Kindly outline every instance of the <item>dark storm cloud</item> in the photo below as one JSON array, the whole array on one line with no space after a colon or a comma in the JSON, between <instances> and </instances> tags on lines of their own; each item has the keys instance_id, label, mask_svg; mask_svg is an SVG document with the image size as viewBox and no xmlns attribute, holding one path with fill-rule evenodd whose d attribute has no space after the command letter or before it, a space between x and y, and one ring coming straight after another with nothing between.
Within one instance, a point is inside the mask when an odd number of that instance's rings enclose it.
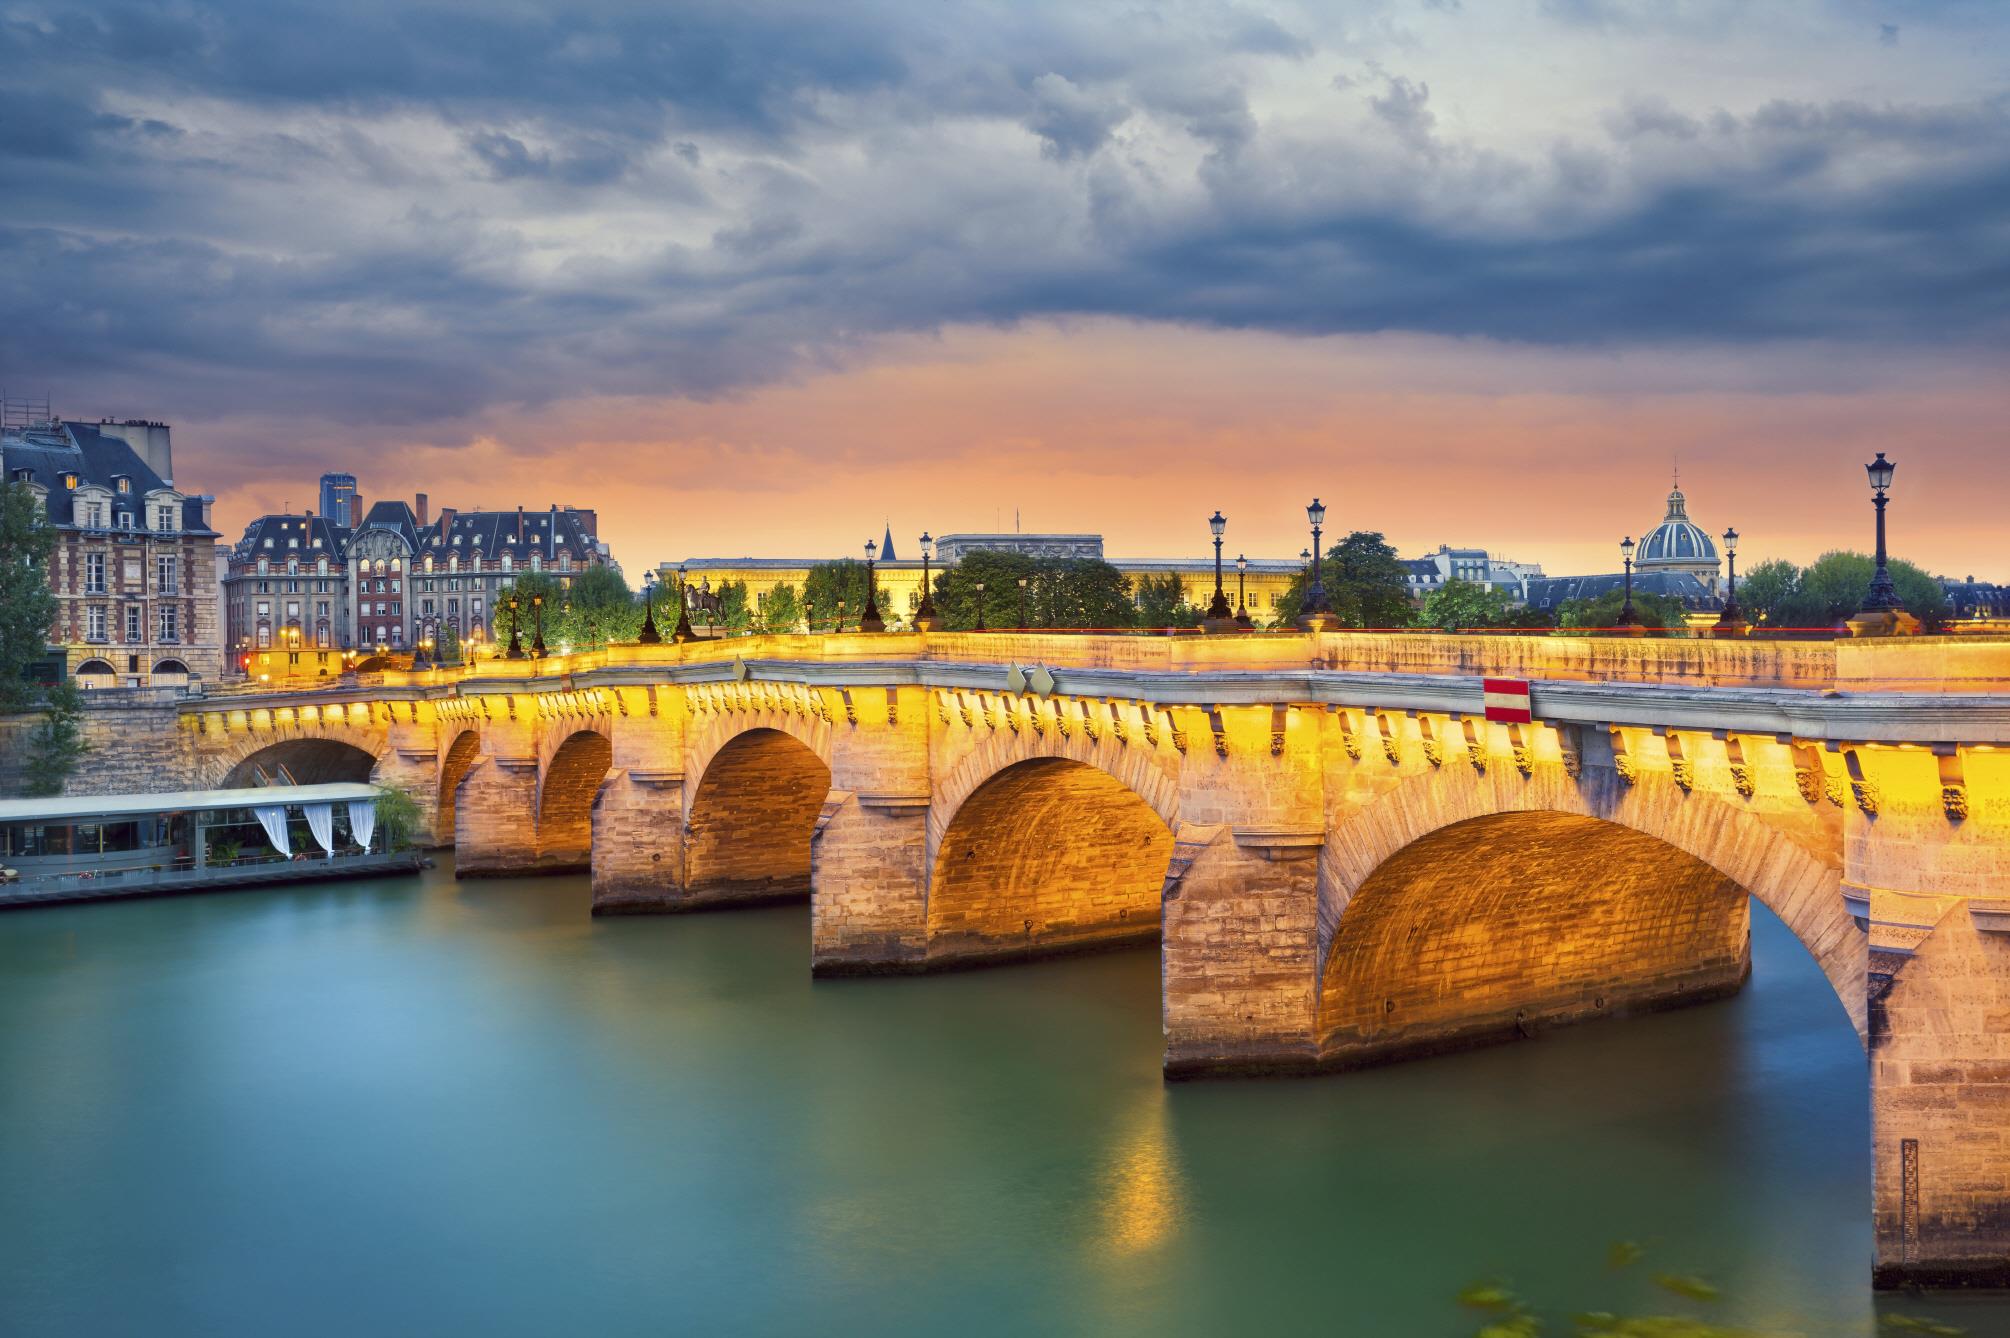
<instances>
[{"instance_id":1,"label":"dark storm cloud","mask_svg":"<svg viewBox=\"0 0 2010 1338\"><path fill-rule=\"evenodd\" d=\"M834 361L880 334L1081 313L1304 333L1400 330L1566 345L1831 339L1988 345L2010 332L2010 284L2000 240L2010 220L2010 113L2000 95L1915 104L1754 96L1734 111L1641 94L1515 149L1474 147L1443 109L1457 87L1403 72L1286 13L1205 1L1153 8L756 5L243 4L15 3L0 10L0 175L10 206L0 222L0 380L163 386L191 410L288 409L393 423L437 419L582 393L710 394ZM1558 0L1573 30L1647 23L1657 6ZM1252 90L1296 70L1324 101L1262 115Z\"/></svg>"}]
</instances>

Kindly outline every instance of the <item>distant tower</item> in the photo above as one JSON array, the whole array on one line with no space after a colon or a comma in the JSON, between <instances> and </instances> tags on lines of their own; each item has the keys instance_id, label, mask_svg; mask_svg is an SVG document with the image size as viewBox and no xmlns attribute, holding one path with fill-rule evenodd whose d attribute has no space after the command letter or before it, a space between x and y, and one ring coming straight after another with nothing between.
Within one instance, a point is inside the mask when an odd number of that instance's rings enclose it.
<instances>
[{"instance_id":1,"label":"distant tower","mask_svg":"<svg viewBox=\"0 0 2010 1338\"><path fill-rule=\"evenodd\" d=\"M323 473L319 483L319 514L336 525L354 528L360 518L355 514L358 485L356 476L346 473Z\"/></svg>"},{"instance_id":2,"label":"distant tower","mask_svg":"<svg viewBox=\"0 0 2010 1338\"><path fill-rule=\"evenodd\" d=\"M878 560L884 562L889 562L897 560L894 551L894 542L891 535L890 520L886 526Z\"/></svg>"},{"instance_id":3,"label":"distant tower","mask_svg":"<svg viewBox=\"0 0 2010 1338\"><path fill-rule=\"evenodd\" d=\"M1720 559L1715 542L1707 532L1690 520L1686 510L1686 496L1679 488L1679 472L1667 499L1667 508L1662 522L1644 535L1637 552L1635 567L1638 572L1686 572L1694 575L1712 595L1718 594L1720 585Z\"/></svg>"}]
</instances>

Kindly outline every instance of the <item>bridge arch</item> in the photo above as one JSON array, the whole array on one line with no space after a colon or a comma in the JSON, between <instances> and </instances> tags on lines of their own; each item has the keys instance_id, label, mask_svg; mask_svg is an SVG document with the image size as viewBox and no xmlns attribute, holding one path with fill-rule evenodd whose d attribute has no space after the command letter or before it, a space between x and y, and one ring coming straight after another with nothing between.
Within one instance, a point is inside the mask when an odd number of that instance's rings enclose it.
<instances>
[{"instance_id":1,"label":"bridge arch","mask_svg":"<svg viewBox=\"0 0 2010 1338\"><path fill-rule=\"evenodd\" d=\"M1749 972L1749 892L1783 920L1821 966L1860 1036L1864 1034L1867 941L1844 909L1837 869L1754 810L1647 773L1632 786L1603 768L1569 779L1559 767L1544 767L1528 780L1450 768L1414 776L1331 824L1322 856L1316 1037L1323 1063L1343 1065L1504 1037L1546 1023L1732 992Z\"/></svg>"},{"instance_id":2,"label":"bridge arch","mask_svg":"<svg viewBox=\"0 0 2010 1338\"><path fill-rule=\"evenodd\" d=\"M1173 793L1147 783L1152 799L1107 769L1058 751L1009 760L969 787L943 819L933 843L926 911L927 955L933 962L1026 955L1158 937L1163 886L1173 850Z\"/></svg>"},{"instance_id":3,"label":"bridge arch","mask_svg":"<svg viewBox=\"0 0 2010 1338\"><path fill-rule=\"evenodd\" d=\"M276 739L261 733L235 745L209 766L214 788L250 787L278 780L281 767L298 784L371 781L380 755L381 740L363 733L344 730L335 734L300 734Z\"/></svg>"},{"instance_id":4,"label":"bridge arch","mask_svg":"<svg viewBox=\"0 0 2010 1338\"><path fill-rule=\"evenodd\" d=\"M438 844L453 845L455 837L458 793L461 783L478 760L481 752L481 737L477 730L470 728L458 731L440 755L440 772L437 791L436 830Z\"/></svg>"},{"instance_id":5,"label":"bridge arch","mask_svg":"<svg viewBox=\"0 0 2010 1338\"><path fill-rule=\"evenodd\" d=\"M685 823L686 859L685 895L691 903L729 900L739 902L807 897L811 892L812 840L833 779L830 765L801 731L762 725L735 731L711 748L688 800Z\"/></svg>"},{"instance_id":6,"label":"bridge arch","mask_svg":"<svg viewBox=\"0 0 2010 1338\"><path fill-rule=\"evenodd\" d=\"M593 729L579 729L563 736L540 771L537 785L536 820L536 865L543 871L585 870L590 866L592 843L592 813L594 802L612 769L613 745L607 735Z\"/></svg>"}]
</instances>

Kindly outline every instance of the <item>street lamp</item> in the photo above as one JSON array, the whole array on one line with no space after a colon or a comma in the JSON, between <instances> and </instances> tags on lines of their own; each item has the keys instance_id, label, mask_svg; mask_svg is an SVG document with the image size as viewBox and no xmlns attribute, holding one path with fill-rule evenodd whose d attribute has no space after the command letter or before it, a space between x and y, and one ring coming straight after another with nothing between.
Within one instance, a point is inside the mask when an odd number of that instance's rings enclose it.
<instances>
[{"instance_id":1,"label":"street lamp","mask_svg":"<svg viewBox=\"0 0 2010 1338\"><path fill-rule=\"evenodd\" d=\"M1305 631L1329 631L1337 627L1337 619L1333 616L1323 584L1323 562L1322 533L1327 509L1316 496L1306 508L1312 536L1311 546L1303 555L1309 558L1308 582L1298 624Z\"/></svg>"},{"instance_id":2,"label":"street lamp","mask_svg":"<svg viewBox=\"0 0 2010 1338\"><path fill-rule=\"evenodd\" d=\"M685 564L680 563L677 569L679 615L672 636L673 642L681 645L693 643L697 638L688 618L687 575Z\"/></svg>"},{"instance_id":3,"label":"street lamp","mask_svg":"<svg viewBox=\"0 0 2010 1338\"><path fill-rule=\"evenodd\" d=\"M1245 631L1253 630L1253 623L1247 611L1246 600L1246 581L1247 559L1245 555L1239 554L1236 563L1238 574L1238 600L1235 620L1240 628Z\"/></svg>"},{"instance_id":4,"label":"street lamp","mask_svg":"<svg viewBox=\"0 0 2010 1338\"><path fill-rule=\"evenodd\" d=\"M1018 589L1018 630L1027 630L1029 626L1027 612L1027 596L1028 578L1024 576L1019 576L1016 582Z\"/></svg>"},{"instance_id":5,"label":"street lamp","mask_svg":"<svg viewBox=\"0 0 2010 1338\"><path fill-rule=\"evenodd\" d=\"M837 600L837 608L836 623L834 631L841 634L843 632L847 601L842 597Z\"/></svg>"},{"instance_id":6,"label":"street lamp","mask_svg":"<svg viewBox=\"0 0 2010 1338\"><path fill-rule=\"evenodd\" d=\"M1624 573L1624 596L1623 605L1614 625L1621 628L1634 628L1644 626L1633 605L1631 585L1633 560L1632 556L1635 549L1635 541L1628 535L1621 542L1620 547L1622 552Z\"/></svg>"},{"instance_id":7,"label":"street lamp","mask_svg":"<svg viewBox=\"0 0 2010 1338\"><path fill-rule=\"evenodd\" d=\"M1213 541L1215 585L1213 596L1205 615L1204 626L1206 630L1214 632L1230 630L1234 625L1234 615L1226 600L1222 574L1222 551L1226 520L1218 508L1208 521Z\"/></svg>"},{"instance_id":8,"label":"street lamp","mask_svg":"<svg viewBox=\"0 0 2010 1338\"><path fill-rule=\"evenodd\" d=\"M867 597L865 608L860 620L860 631L870 633L884 632L885 625L876 605L875 576L875 560L877 544L869 539L865 544Z\"/></svg>"},{"instance_id":9,"label":"street lamp","mask_svg":"<svg viewBox=\"0 0 2010 1338\"><path fill-rule=\"evenodd\" d=\"M1736 548L1739 537L1734 527L1727 529L1723 536L1728 565L1727 591L1725 605L1716 624L1716 631L1719 635L1740 636L1749 631L1750 625L1743 617L1736 600Z\"/></svg>"},{"instance_id":10,"label":"street lamp","mask_svg":"<svg viewBox=\"0 0 2010 1338\"><path fill-rule=\"evenodd\" d=\"M1889 573L1886 534L1885 513L1895 465L1880 451L1866 469L1873 492L1876 515L1875 572L1859 612L1847 622L1855 635L1877 635L1914 632L1919 622L1904 609Z\"/></svg>"},{"instance_id":11,"label":"street lamp","mask_svg":"<svg viewBox=\"0 0 2010 1338\"><path fill-rule=\"evenodd\" d=\"M531 600L534 618L534 637L531 649L531 658L540 659L546 655L547 651L543 635L543 613L544 595L534 594Z\"/></svg>"},{"instance_id":12,"label":"street lamp","mask_svg":"<svg viewBox=\"0 0 2010 1338\"><path fill-rule=\"evenodd\" d=\"M653 592L657 579L656 574L652 569L644 573L643 580L645 588L645 620L638 637L638 644L660 644L662 639L653 617Z\"/></svg>"},{"instance_id":13,"label":"street lamp","mask_svg":"<svg viewBox=\"0 0 2010 1338\"><path fill-rule=\"evenodd\" d=\"M507 605L510 617L510 638L505 654L505 659L518 660L526 658L519 636L519 598L512 592L508 598Z\"/></svg>"},{"instance_id":14,"label":"street lamp","mask_svg":"<svg viewBox=\"0 0 2010 1338\"><path fill-rule=\"evenodd\" d=\"M985 620L985 595L986 583L978 580L975 584L976 597L976 622L973 631L988 631Z\"/></svg>"},{"instance_id":15,"label":"street lamp","mask_svg":"<svg viewBox=\"0 0 2010 1338\"><path fill-rule=\"evenodd\" d=\"M806 595L803 601L804 617L804 624L807 633L814 634L816 630L814 616L814 602Z\"/></svg>"},{"instance_id":16,"label":"street lamp","mask_svg":"<svg viewBox=\"0 0 2010 1338\"><path fill-rule=\"evenodd\" d=\"M931 561L933 550L933 539L925 530L919 541L924 566L921 598L913 620L913 627L924 632L935 630L938 622L931 594Z\"/></svg>"}]
</instances>

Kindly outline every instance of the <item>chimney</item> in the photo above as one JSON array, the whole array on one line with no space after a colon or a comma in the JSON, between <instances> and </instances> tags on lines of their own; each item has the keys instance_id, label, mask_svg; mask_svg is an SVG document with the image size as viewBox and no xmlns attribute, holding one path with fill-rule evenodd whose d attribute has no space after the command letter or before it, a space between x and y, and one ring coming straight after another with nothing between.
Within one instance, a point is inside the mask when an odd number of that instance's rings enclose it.
<instances>
[{"instance_id":1,"label":"chimney","mask_svg":"<svg viewBox=\"0 0 2010 1338\"><path fill-rule=\"evenodd\" d=\"M524 537L524 509L520 504L517 510L517 518L516 537L519 544L523 543Z\"/></svg>"},{"instance_id":2,"label":"chimney","mask_svg":"<svg viewBox=\"0 0 2010 1338\"><path fill-rule=\"evenodd\" d=\"M429 525L429 506L427 493L419 492L416 496L416 507L418 527L421 531Z\"/></svg>"}]
</instances>

